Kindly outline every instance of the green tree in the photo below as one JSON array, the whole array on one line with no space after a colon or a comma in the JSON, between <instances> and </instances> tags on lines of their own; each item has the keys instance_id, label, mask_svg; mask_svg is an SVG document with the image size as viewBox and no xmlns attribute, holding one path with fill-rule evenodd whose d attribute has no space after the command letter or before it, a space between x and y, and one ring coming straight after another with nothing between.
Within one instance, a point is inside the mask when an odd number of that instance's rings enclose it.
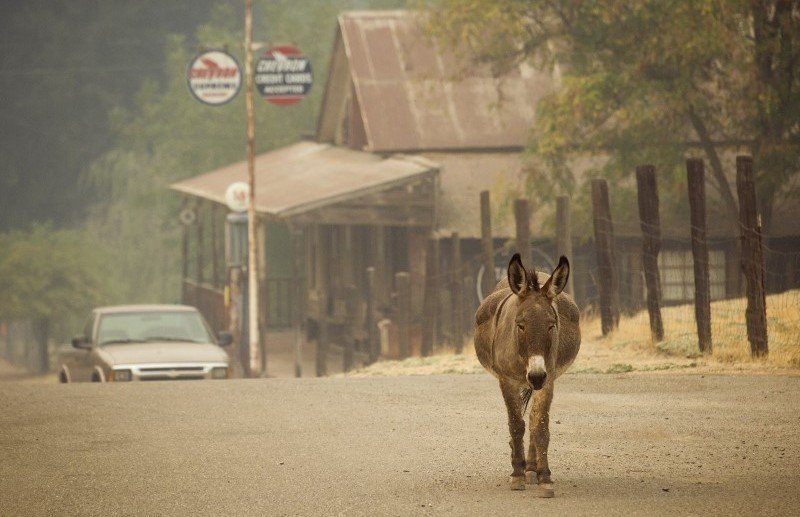
<instances>
[{"instance_id":1,"label":"green tree","mask_svg":"<svg viewBox=\"0 0 800 517\"><path fill-rule=\"evenodd\" d=\"M112 111L111 123L116 139L115 147L94 161L84 179L87 186L98 193L102 200L92 207L87 222L88 231L97 239L111 244L115 267L123 285L121 296L125 302L177 301L180 293L180 228L178 220L181 198L167 189L170 183L245 159L245 110L243 93L224 106L210 107L197 102L187 91L185 73L187 65L199 47L226 47L243 64L242 15L227 3L218 3L208 21L199 26L191 38L173 34L165 46L162 75L168 78L164 84L148 80L137 93L132 109L121 107ZM314 85L308 97L296 105L280 107L269 104L255 94L256 152L261 153L296 141L304 135L314 134L316 117L321 101L338 12L356 6L364 8L365 2L313 0L305 3L260 1L254 6L254 40L273 44L292 43L298 46L311 61L314 73ZM365 3L374 6L398 5L396 0Z\"/></svg>"},{"instance_id":2,"label":"green tree","mask_svg":"<svg viewBox=\"0 0 800 517\"><path fill-rule=\"evenodd\" d=\"M800 168L800 97L796 93L800 83L800 3L796 0L601 0L593 3L580 0L530 1L442 0L429 9L429 30L441 41L471 59L490 64L498 74L526 60L561 77L558 89L539 104L530 152L544 160L545 169L533 168L531 178L537 190L573 192L577 187L571 166L581 157L603 157L599 170L622 188L637 163L658 163L666 189L667 214L680 212L683 185L680 165L685 154L704 153L711 168L712 183L731 222L736 220L737 204L725 173L718 141L738 142L756 157L759 196L765 229L769 229L776 200Z\"/></svg>"},{"instance_id":3,"label":"green tree","mask_svg":"<svg viewBox=\"0 0 800 517\"><path fill-rule=\"evenodd\" d=\"M168 33L190 34L200 22L207 20L211 6L216 0L188 0L164 2L159 0L84 2L54 2L47 0L11 0L3 3L0 19L0 88L3 100L0 121L3 136L0 140L0 231L27 227L34 221L50 221L59 226L69 226L82 218L93 194L81 189L78 179L89 163L114 145L107 114L115 106L132 107L134 95L144 80L163 82L163 49Z\"/></svg>"},{"instance_id":4,"label":"green tree","mask_svg":"<svg viewBox=\"0 0 800 517\"><path fill-rule=\"evenodd\" d=\"M37 336L41 372L48 369L48 342L51 337L64 338L88 312L90 308L114 298L114 283L109 279L108 262L102 244L88 241L82 233L74 230L54 230L48 226L37 225L29 231L17 231L0 235L0 290L3 294L3 301L0 305L0 321L31 321Z\"/></svg>"}]
</instances>

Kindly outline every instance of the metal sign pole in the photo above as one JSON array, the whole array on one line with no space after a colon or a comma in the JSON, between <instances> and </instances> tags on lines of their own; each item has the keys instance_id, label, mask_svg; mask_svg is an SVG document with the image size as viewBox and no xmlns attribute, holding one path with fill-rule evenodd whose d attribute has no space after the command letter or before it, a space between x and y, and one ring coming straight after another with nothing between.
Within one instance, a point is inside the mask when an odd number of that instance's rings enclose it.
<instances>
[{"instance_id":1,"label":"metal sign pole","mask_svg":"<svg viewBox=\"0 0 800 517\"><path fill-rule=\"evenodd\" d=\"M254 169L254 136L255 130L253 97L252 42L252 0L245 0L245 74L247 161L249 190L248 217L248 259L249 351L249 371L251 377L257 377L261 374L260 345L260 338L258 324L258 265L256 253L257 246L256 229L255 193L256 189Z\"/></svg>"}]
</instances>

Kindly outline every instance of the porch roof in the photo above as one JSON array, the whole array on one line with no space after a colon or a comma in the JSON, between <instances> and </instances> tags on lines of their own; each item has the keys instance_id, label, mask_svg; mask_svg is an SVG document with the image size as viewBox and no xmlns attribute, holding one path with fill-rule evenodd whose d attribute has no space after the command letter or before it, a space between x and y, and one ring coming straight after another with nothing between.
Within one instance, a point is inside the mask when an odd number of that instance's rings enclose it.
<instances>
[{"instance_id":1,"label":"porch roof","mask_svg":"<svg viewBox=\"0 0 800 517\"><path fill-rule=\"evenodd\" d=\"M257 156L255 160L256 192L256 212L279 217L290 217L412 182L425 176L435 174L439 167L436 163L419 156L392 155L388 157L310 141L303 141ZM171 184L171 190L225 204L225 191L232 182L247 181L247 163L243 161Z\"/></svg>"}]
</instances>

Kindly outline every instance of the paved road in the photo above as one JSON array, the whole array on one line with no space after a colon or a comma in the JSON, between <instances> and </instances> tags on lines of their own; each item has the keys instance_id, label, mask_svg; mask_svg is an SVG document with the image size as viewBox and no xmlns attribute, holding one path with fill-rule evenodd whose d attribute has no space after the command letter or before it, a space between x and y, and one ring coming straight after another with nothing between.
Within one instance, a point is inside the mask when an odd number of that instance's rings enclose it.
<instances>
[{"instance_id":1,"label":"paved road","mask_svg":"<svg viewBox=\"0 0 800 517\"><path fill-rule=\"evenodd\" d=\"M513 492L505 484L510 470L507 429L499 389L488 375L347 379L281 379L63 386L12 382L0 384L0 515L194 515L395 514L519 515L532 512L544 514L796 514L800 511L800 377L736 377L732 376L628 375L567 375L558 382L552 420L551 465L556 483L555 499L535 499L532 490Z\"/></svg>"}]
</instances>

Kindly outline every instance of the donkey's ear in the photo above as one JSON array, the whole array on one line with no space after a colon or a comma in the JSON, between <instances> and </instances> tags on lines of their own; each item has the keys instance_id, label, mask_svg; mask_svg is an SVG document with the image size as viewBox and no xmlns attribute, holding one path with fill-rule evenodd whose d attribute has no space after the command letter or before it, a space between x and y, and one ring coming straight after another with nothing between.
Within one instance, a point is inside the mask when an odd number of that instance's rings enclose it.
<instances>
[{"instance_id":1,"label":"donkey's ear","mask_svg":"<svg viewBox=\"0 0 800 517\"><path fill-rule=\"evenodd\" d=\"M561 256L558 265L555 269L550 277L542 288L543 292L551 299L556 297L565 288L569 277L570 269L569 261L565 256Z\"/></svg>"},{"instance_id":2,"label":"donkey's ear","mask_svg":"<svg viewBox=\"0 0 800 517\"><path fill-rule=\"evenodd\" d=\"M508 265L507 276L509 285L512 291L519 296L524 296L528 294L530 290L529 275L522 263L521 258L519 253L515 253L512 257Z\"/></svg>"}]
</instances>

